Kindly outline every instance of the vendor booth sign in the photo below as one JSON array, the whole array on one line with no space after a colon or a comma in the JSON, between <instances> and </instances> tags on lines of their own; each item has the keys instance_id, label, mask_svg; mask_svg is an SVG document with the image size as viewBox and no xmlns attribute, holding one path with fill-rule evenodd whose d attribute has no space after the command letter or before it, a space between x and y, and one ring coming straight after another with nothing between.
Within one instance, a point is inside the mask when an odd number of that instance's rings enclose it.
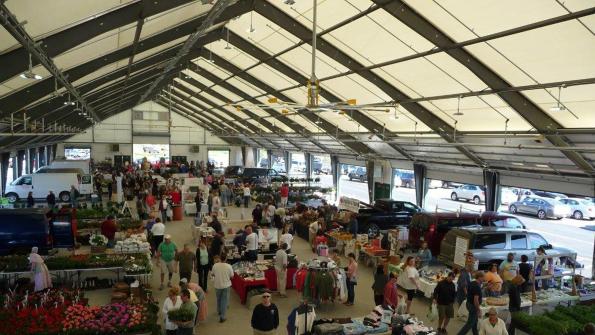
<instances>
[{"instance_id":1,"label":"vendor booth sign","mask_svg":"<svg viewBox=\"0 0 595 335\"><path fill-rule=\"evenodd\" d=\"M353 212L358 213L360 200L352 198L342 196L339 200L339 209L347 210Z\"/></svg>"}]
</instances>

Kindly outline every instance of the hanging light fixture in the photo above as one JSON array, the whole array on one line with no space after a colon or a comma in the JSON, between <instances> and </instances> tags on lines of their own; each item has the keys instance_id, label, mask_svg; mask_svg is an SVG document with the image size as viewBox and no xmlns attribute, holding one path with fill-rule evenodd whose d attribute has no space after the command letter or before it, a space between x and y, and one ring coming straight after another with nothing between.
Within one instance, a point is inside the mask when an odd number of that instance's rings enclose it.
<instances>
[{"instance_id":1,"label":"hanging light fixture","mask_svg":"<svg viewBox=\"0 0 595 335\"><path fill-rule=\"evenodd\" d=\"M33 73L32 58L31 54L29 52L29 65L28 70L20 74L20 77L24 79L40 80L44 78L40 75Z\"/></svg>"},{"instance_id":2,"label":"hanging light fixture","mask_svg":"<svg viewBox=\"0 0 595 335\"><path fill-rule=\"evenodd\" d=\"M459 96L457 102L457 112L456 112L452 115L457 116L461 116L465 114L461 112L460 109L461 96Z\"/></svg>"},{"instance_id":3,"label":"hanging light fixture","mask_svg":"<svg viewBox=\"0 0 595 335\"><path fill-rule=\"evenodd\" d=\"M549 110L552 112L558 112L566 110L566 108L565 106L561 104L561 92L562 86L559 87L558 97L557 101L556 106L551 107Z\"/></svg>"},{"instance_id":4,"label":"hanging light fixture","mask_svg":"<svg viewBox=\"0 0 595 335\"><path fill-rule=\"evenodd\" d=\"M256 30L255 29L253 25L253 12L250 12L250 26L247 30L247 32L252 33Z\"/></svg>"},{"instance_id":5,"label":"hanging light fixture","mask_svg":"<svg viewBox=\"0 0 595 335\"><path fill-rule=\"evenodd\" d=\"M233 49L232 48L229 43L229 27L226 27L227 32L226 45L224 49L229 50Z\"/></svg>"}]
</instances>

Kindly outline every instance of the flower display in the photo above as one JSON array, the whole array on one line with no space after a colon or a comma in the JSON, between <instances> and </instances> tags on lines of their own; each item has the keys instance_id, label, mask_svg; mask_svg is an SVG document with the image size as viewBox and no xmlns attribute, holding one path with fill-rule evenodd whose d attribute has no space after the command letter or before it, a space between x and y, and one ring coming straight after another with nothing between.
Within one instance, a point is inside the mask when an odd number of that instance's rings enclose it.
<instances>
[{"instance_id":1,"label":"flower display","mask_svg":"<svg viewBox=\"0 0 595 335\"><path fill-rule=\"evenodd\" d=\"M108 241L107 237L103 236L105 235L97 234L93 234L90 236L89 243L93 246L103 246L107 245Z\"/></svg>"},{"instance_id":2,"label":"flower display","mask_svg":"<svg viewBox=\"0 0 595 335\"><path fill-rule=\"evenodd\" d=\"M147 322L146 307L142 305L131 305L123 303L116 303L103 306L89 306L87 307L78 305L70 306L66 309L64 319L62 322L62 330L67 333L76 329L88 331L89 334L102 333L100 334L126 333L142 324Z\"/></svg>"}]
</instances>

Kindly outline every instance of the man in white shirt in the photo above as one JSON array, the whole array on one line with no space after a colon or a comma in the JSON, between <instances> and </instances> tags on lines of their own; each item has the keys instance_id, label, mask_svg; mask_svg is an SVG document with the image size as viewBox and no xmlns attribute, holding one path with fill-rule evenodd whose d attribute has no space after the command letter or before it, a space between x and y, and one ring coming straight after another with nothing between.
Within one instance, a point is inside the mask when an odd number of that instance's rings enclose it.
<instances>
[{"instance_id":1,"label":"man in white shirt","mask_svg":"<svg viewBox=\"0 0 595 335\"><path fill-rule=\"evenodd\" d=\"M287 247L287 243L282 243L280 247L277 251L275 257L275 262L274 264L277 276L277 289L281 297L287 297L286 292L287 267L288 261L288 257L286 251Z\"/></svg>"},{"instance_id":2,"label":"man in white shirt","mask_svg":"<svg viewBox=\"0 0 595 335\"><path fill-rule=\"evenodd\" d=\"M235 276L231 265L225 262L225 255L219 256L217 255L213 257L214 262L215 262L212 268L211 273L214 283L213 285L216 291L217 309L220 320L218 321L221 323L226 321L226 312L229 302L230 289L231 285L231 279Z\"/></svg>"},{"instance_id":3,"label":"man in white shirt","mask_svg":"<svg viewBox=\"0 0 595 335\"><path fill-rule=\"evenodd\" d=\"M252 227L248 227L247 229L246 227L246 251L247 259L250 261L256 261L257 258L259 241L258 236L256 232L253 232Z\"/></svg>"},{"instance_id":4,"label":"man in white shirt","mask_svg":"<svg viewBox=\"0 0 595 335\"><path fill-rule=\"evenodd\" d=\"M287 248L286 251L288 254L291 253L291 247L293 239L293 235L288 232L286 227L285 229L284 227L284 233L281 235L279 243L282 244L284 243L287 244Z\"/></svg>"},{"instance_id":5,"label":"man in white shirt","mask_svg":"<svg viewBox=\"0 0 595 335\"><path fill-rule=\"evenodd\" d=\"M251 197L251 193L250 188L248 184L245 184L243 189L244 203L244 207L247 208L248 208L250 201Z\"/></svg>"},{"instance_id":6,"label":"man in white shirt","mask_svg":"<svg viewBox=\"0 0 595 335\"><path fill-rule=\"evenodd\" d=\"M483 319L480 323L480 327L479 334L482 335L508 335L508 331L507 331L505 322L499 318L497 312L495 308L490 308L488 312L488 318Z\"/></svg>"},{"instance_id":7,"label":"man in white shirt","mask_svg":"<svg viewBox=\"0 0 595 335\"><path fill-rule=\"evenodd\" d=\"M152 238L152 242L155 249L157 249L164 239L165 230L165 226L158 217L155 219L155 223L151 228L151 232L153 236Z\"/></svg>"}]
</instances>

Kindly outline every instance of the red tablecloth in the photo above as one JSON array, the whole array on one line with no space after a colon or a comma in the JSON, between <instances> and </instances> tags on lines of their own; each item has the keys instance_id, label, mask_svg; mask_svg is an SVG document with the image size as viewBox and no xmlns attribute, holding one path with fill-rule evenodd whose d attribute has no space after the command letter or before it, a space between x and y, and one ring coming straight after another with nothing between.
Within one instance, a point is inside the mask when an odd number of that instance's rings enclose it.
<instances>
[{"instance_id":1,"label":"red tablecloth","mask_svg":"<svg viewBox=\"0 0 595 335\"><path fill-rule=\"evenodd\" d=\"M269 269L265 271L265 277L268 281L268 288L271 290L277 290L277 282L276 271L273 269ZM288 268L287 271L286 284L286 288L288 289L293 288L293 279L294 275L297 271L297 268Z\"/></svg>"},{"instance_id":2,"label":"red tablecloth","mask_svg":"<svg viewBox=\"0 0 595 335\"><path fill-rule=\"evenodd\" d=\"M247 280L235 274L232 280L232 288L237 292L240 297L241 303L246 304L247 294L249 287L261 286L268 287L268 280L265 274L265 279L259 280Z\"/></svg>"}]
</instances>

